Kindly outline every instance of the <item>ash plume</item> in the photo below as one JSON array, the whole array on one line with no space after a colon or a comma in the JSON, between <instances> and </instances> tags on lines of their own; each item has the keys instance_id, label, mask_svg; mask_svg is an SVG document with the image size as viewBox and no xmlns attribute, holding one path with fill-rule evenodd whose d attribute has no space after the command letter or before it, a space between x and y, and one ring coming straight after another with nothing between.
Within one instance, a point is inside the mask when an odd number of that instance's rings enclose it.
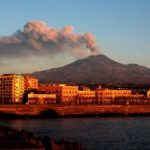
<instances>
[{"instance_id":1,"label":"ash plume","mask_svg":"<svg viewBox=\"0 0 150 150\"><path fill-rule=\"evenodd\" d=\"M27 22L22 30L19 30L14 34L10 36L4 37L0 37L0 56L1 58L5 56L6 57L23 57L31 55L37 55L37 56L50 54L51 55L56 55L60 53L66 53L76 58L85 57L85 56L94 55L99 53L96 43L95 37L90 33L80 34L75 34L74 32L74 28L71 26L65 26L64 28L60 29L53 28L49 27L44 23L46 22L38 21L29 21L31 22Z\"/></svg>"}]
</instances>

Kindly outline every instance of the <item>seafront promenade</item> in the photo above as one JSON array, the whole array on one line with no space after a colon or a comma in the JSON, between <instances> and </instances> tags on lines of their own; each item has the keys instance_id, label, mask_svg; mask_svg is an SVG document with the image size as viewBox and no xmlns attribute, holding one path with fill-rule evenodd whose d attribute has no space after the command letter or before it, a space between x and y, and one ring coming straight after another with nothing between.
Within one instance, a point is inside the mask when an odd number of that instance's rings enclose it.
<instances>
[{"instance_id":1,"label":"seafront promenade","mask_svg":"<svg viewBox=\"0 0 150 150\"><path fill-rule=\"evenodd\" d=\"M16 105L12 104L14 105L0 105L0 116L1 118L22 117L59 117L72 116L70 117L79 116L92 116L118 115L122 115L126 116L127 115L150 115L150 105L144 104L146 105L69 105L58 105L54 104L50 105L25 105L19 104L21 105Z\"/></svg>"}]
</instances>

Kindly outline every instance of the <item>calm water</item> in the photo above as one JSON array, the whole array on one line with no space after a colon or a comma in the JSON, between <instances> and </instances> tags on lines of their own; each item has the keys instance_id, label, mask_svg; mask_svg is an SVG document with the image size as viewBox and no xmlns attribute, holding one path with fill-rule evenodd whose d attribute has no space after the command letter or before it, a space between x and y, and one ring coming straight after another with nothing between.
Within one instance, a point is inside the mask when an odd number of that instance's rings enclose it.
<instances>
[{"instance_id":1,"label":"calm water","mask_svg":"<svg viewBox=\"0 0 150 150\"><path fill-rule=\"evenodd\" d=\"M28 131L34 132L37 135L48 135L57 139L65 139L73 141L78 141L83 144L84 144L87 149L90 150L126 150L130 149L134 150L144 150L142 149L150 150L150 117L125 117L121 118L117 117L112 117L108 118L75 118L53 119L32 119L18 120L20 119L12 120L0 120L0 124L3 125L10 126L14 128L19 128L24 129Z\"/></svg>"}]
</instances>

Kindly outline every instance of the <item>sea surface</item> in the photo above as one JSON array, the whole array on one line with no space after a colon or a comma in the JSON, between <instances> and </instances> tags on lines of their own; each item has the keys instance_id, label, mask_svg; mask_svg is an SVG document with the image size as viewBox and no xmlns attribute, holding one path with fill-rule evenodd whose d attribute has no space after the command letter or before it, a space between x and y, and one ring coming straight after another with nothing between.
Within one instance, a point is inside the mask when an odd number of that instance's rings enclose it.
<instances>
[{"instance_id":1,"label":"sea surface","mask_svg":"<svg viewBox=\"0 0 150 150\"><path fill-rule=\"evenodd\" d=\"M8 126L13 128L22 129L33 132L36 136L44 135L48 135L59 140L60 139L65 139L71 141L77 141L83 144L87 150L150 150L150 117L101 117L97 118L74 118L52 119L20 119L4 120L0 120L0 125L3 125Z\"/></svg>"}]
</instances>

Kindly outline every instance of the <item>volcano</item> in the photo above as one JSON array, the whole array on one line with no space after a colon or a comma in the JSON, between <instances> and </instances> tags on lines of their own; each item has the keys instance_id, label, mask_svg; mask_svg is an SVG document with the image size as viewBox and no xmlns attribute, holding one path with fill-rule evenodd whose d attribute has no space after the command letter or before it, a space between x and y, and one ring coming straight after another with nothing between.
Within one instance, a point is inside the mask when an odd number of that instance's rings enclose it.
<instances>
[{"instance_id":1,"label":"volcano","mask_svg":"<svg viewBox=\"0 0 150 150\"><path fill-rule=\"evenodd\" d=\"M32 75L38 78L40 83L64 83L85 84L150 84L150 69L146 67L135 64L122 64L115 61L111 59L104 55L99 54L101 55L96 55L81 59L62 67L55 68L37 72L34 72Z\"/></svg>"}]
</instances>

